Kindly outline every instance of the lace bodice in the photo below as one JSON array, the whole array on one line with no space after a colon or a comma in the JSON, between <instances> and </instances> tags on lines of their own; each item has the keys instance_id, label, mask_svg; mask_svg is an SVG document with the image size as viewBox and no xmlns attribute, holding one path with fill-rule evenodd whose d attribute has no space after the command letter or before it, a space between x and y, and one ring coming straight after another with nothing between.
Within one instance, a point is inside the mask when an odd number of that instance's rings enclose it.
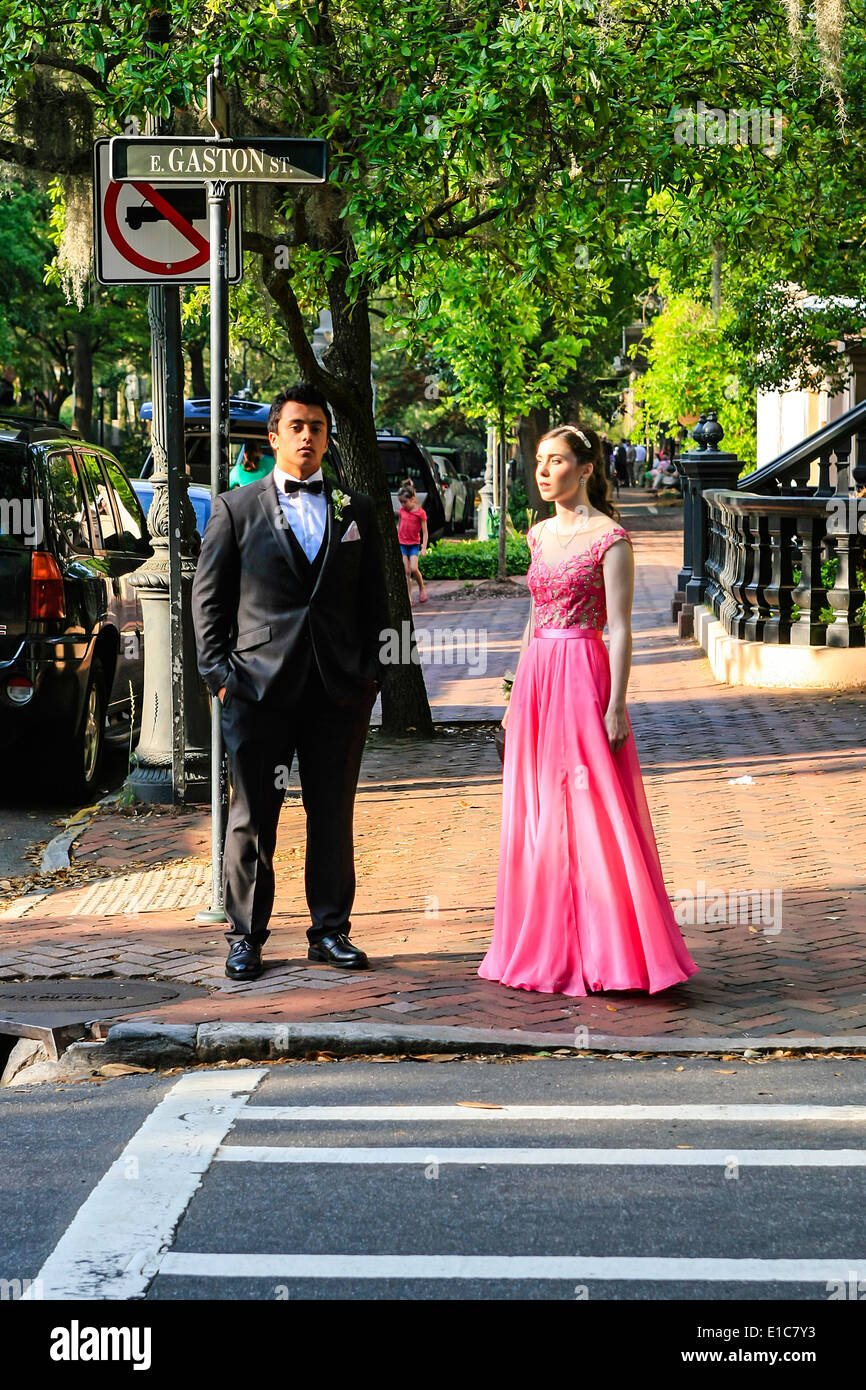
<instances>
[{"instance_id":1,"label":"lace bodice","mask_svg":"<svg viewBox=\"0 0 866 1390\"><path fill-rule=\"evenodd\" d=\"M607 621L602 559L607 549L619 540L631 541L626 529L615 525L594 538L580 551L567 557L551 568L542 557L541 524L527 532L531 560L527 574L527 583L535 605L535 628L561 628L574 627L603 629Z\"/></svg>"}]
</instances>

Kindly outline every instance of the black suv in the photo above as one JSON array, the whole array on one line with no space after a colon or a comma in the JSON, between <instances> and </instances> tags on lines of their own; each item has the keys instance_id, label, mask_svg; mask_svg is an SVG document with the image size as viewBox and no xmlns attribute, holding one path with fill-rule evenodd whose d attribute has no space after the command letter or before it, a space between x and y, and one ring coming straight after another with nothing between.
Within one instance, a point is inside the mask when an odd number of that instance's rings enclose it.
<instances>
[{"instance_id":1,"label":"black suv","mask_svg":"<svg viewBox=\"0 0 866 1390\"><path fill-rule=\"evenodd\" d=\"M140 712L143 681L143 629L140 602L129 578L152 552L144 514L123 468L111 454L54 423L0 414L0 748L5 754L20 755L29 771L42 771L53 795L73 800L88 796L96 784L104 742L128 742L133 705Z\"/></svg>"},{"instance_id":2,"label":"black suv","mask_svg":"<svg viewBox=\"0 0 866 1390\"><path fill-rule=\"evenodd\" d=\"M429 540L431 544L442 537L446 529L446 514L443 493L448 488L440 480L437 466L425 447L410 437L377 432L377 439L395 514L399 512L398 490L404 480L409 479L413 482L418 500L427 515Z\"/></svg>"}]
</instances>

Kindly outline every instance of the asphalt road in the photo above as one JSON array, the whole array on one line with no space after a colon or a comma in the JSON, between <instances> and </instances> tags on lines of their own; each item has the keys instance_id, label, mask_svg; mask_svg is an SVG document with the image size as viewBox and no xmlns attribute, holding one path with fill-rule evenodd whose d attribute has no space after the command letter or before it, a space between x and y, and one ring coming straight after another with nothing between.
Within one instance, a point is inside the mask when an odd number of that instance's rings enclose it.
<instances>
[{"instance_id":1,"label":"asphalt road","mask_svg":"<svg viewBox=\"0 0 866 1390\"><path fill-rule=\"evenodd\" d=\"M829 1302L866 1277L866 1062L833 1059L759 1062L675 1059L638 1061L582 1060L298 1063L259 1068L200 1069L174 1077L133 1076L102 1083L0 1092L0 1280L41 1280L44 1297L157 1300L715 1300Z\"/></svg>"},{"instance_id":2,"label":"asphalt road","mask_svg":"<svg viewBox=\"0 0 866 1390\"><path fill-rule=\"evenodd\" d=\"M26 774L8 778L0 778L0 879L32 874L38 867L25 857L25 852L33 846L50 840L62 827L62 823L81 808L77 805L60 803L48 796L38 795L27 781ZM98 789L90 800L94 801L121 786L128 771L128 757L124 750L111 749L106 751Z\"/></svg>"}]
</instances>

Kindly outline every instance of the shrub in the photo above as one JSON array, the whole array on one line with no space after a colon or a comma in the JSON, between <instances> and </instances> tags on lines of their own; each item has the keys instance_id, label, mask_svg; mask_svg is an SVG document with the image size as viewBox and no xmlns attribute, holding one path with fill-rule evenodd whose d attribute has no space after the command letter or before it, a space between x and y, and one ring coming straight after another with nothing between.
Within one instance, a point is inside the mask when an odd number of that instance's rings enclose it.
<instances>
[{"instance_id":1,"label":"shrub","mask_svg":"<svg viewBox=\"0 0 866 1390\"><path fill-rule=\"evenodd\" d=\"M498 565L498 541L486 540L456 544L437 543L429 550L427 555L419 559L419 567L425 579L479 579L496 577ZM506 537L506 569L508 574L526 574L530 561L529 547L524 537L514 539Z\"/></svg>"}]
</instances>

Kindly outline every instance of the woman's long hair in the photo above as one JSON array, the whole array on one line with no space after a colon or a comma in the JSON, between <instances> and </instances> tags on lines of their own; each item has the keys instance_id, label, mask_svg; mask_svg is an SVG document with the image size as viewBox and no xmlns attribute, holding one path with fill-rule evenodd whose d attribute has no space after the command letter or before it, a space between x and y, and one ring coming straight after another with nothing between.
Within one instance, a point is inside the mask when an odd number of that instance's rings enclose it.
<instances>
[{"instance_id":1,"label":"woman's long hair","mask_svg":"<svg viewBox=\"0 0 866 1390\"><path fill-rule=\"evenodd\" d=\"M551 429L541 436L538 443L556 439L564 440L575 456L579 464L592 461L593 469L587 481L587 498L590 505L615 520L619 520L619 513L612 500L604 452L598 435L587 426L567 424Z\"/></svg>"}]
</instances>

